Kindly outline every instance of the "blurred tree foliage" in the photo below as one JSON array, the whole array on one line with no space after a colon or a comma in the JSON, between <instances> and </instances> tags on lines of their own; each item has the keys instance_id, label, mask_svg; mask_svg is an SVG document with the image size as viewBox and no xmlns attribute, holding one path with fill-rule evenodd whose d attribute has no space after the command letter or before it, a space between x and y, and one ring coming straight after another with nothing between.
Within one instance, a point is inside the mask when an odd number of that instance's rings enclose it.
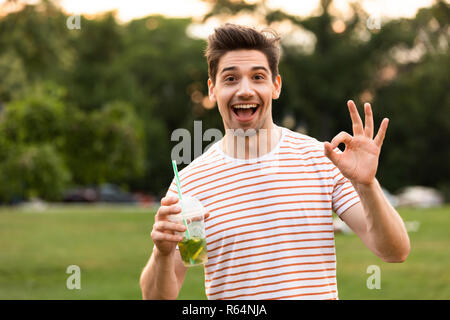
<instances>
[{"instance_id":1,"label":"blurred tree foliage","mask_svg":"<svg viewBox=\"0 0 450 320\"><path fill-rule=\"evenodd\" d=\"M5 182L0 189L0 198L7 201L35 196L53 200L59 199L65 189L72 183L81 185L103 183L101 182L130 183L130 177L141 176L144 169L144 138L142 124L131 105L120 101L114 101L106 104L100 109L88 113L64 103L65 89L52 83L35 84L24 92L23 97L12 101L5 106L0 115L0 176Z\"/></svg>"},{"instance_id":2,"label":"blurred tree foliage","mask_svg":"<svg viewBox=\"0 0 450 320\"><path fill-rule=\"evenodd\" d=\"M171 134L176 128L187 128L193 134L194 120L202 120L202 132L210 128L224 129L217 109L209 104L207 97L207 66L204 58L205 40L190 37L188 30L193 20L151 16L119 24L113 11L91 18L81 17L81 30L66 28L67 15L50 0L46 0L34 5L27 5L0 18L0 175L3 181L12 181L0 188L0 195L4 200L35 195L56 200L66 186L113 182L133 190L140 190L162 195L166 190L173 176L170 160L171 149L178 141L170 142ZM204 18L205 23L211 16L226 23L232 17L249 13L259 24L283 31L281 73L283 80L282 96L273 105L274 120L281 125L287 116L296 119L292 129L301 129L320 140L329 140L341 130L351 132L351 125L345 102L353 98L361 108L366 100L372 103L377 124L386 116L391 119L379 166L379 178L384 186L393 191L411 183L450 189L450 155L444 139L450 132L449 70L450 58L448 53L450 10L445 1L436 1L432 7L421 9L413 19L380 20L380 28L368 28L369 15L356 1L350 4L351 14L344 17L334 6L332 0L322 0L315 14L302 18L282 11L269 9L265 1L206 0L211 6L211 11ZM54 182L54 193L47 184L49 180Z\"/></svg>"},{"instance_id":3,"label":"blurred tree foliage","mask_svg":"<svg viewBox=\"0 0 450 320\"><path fill-rule=\"evenodd\" d=\"M51 200L58 200L70 181L71 174L64 160L61 152L64 142L64 133L66 121L65 106L61 99L64 90L50 84L44 84L26 89L22 98L18 98L5 105L0 115L0 178L2 182L0 188L0 200L7 202L12 202L32 197L39 197Z\"/></svg>"},{"instance_id":4,"label":"blurred tree foliage","mask_svg":"<svg viewBox=\"0 0 450 320\"><path fill-rule=\"evenodd\" d=\"M5 155L0 164L0 178L3 183L0 186L0 200L10 203L34 197L39 197L48 200L59 200L70 180L70 172L66 166L60 154L52 144L33 144L31 145L16 145Z\"/></svg>"},{"instance_id":5,"label":"blurred tree foliage","mask_svg":"<svg viewBox=\"0 0 450 320\"><path fill-rule=\"evenodd\" d=\"M73 181L80 185L109 182L121 184L130 182L130 177L137 177L142 176L144 168L144 144L143 125L130 104L119 101L115 101L105 105L100 109L88 113L74 108L70 111L70 118L67 122L64 134L65 138L63 152L66 162L74 177Z\"/></svg>"}]
</instances>

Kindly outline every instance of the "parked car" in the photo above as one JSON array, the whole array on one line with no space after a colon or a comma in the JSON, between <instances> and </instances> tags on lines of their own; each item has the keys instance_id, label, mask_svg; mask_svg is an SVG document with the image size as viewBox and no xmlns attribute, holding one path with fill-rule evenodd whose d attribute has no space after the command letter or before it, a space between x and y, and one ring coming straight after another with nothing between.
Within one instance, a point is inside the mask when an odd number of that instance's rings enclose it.
<instances>
[{"instance_id":1,"label":"parked car","mask_svg":"<svg viewBox=\"0 0 450 320\"><path fill-rule=\"evenodd\" d=\"M131 194L122 190L122 189L115 185L111 184L102 184L98 189L98 197L100 202L120 202L133 203L137 202L138 199L137 199Z\"/></svg>"},{"instance_id":2,"label":"parked car","mask_svg":"<svg viewBox=\"0 0 450 320\"><path fill-rule=\"evenodd\" d=\"M119 187L113 184L106 183L99 186L90 186L78 188L74 188L66 191L63 197L63 202L83 202L92 203L96 202L119 203L136 203L137 199L131 194L123 190Z\"/></svg>"},{"instance_id":3,"label":"parked car","mask_svg":"<svg viewBox=\"0 0 450 320\"><path fill-rule=\"evenodd\" d=\"M75 188L67 190L64 192L63 199L64 202L94 202L98 201L97 192L95 187L82 187L78 188Z\"/></svg>"}]
</instances>

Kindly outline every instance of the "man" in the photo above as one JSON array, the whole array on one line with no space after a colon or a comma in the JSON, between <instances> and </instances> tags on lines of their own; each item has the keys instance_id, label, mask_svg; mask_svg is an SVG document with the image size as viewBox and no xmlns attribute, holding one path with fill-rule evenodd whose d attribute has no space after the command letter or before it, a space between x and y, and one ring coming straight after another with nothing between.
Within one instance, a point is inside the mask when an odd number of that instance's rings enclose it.
<instances>
[{"instance_id":1,"label":"man","mask_svg":"<svg viewBox=\"0 0 450 320\"><path fill-rule=\"evenodd\" d=\"M226 131L225 137L214 145L180 172L182 194L197 197L209 212L206 222L208 261L205 266L205 286L208 299L337 299L336 264L332 215L333 210L356 233L370 250L386 262L403 262L409 254L410 244L402 219L386 199L375 177L381 147L389 120L384 119L375 138L371 106L365 103L365 126L352 100L347 103L353 125L353 136L342 131L329 142L321 143L312 138L275 125L272 119L272 99L277 99L281 91L281 78L278 72L279 50L277 37L270 37L251 28L226 24L209 37L206 54L209 68L209 98L217 103ZM175 185L173 181L156 215L151 236L155 246L149 261L142 273L140 282L144 299L176 299L183 282L186 270L175 247L182 238L174 233L186 231L184 225L168 222L168 215L180 213ZM345 150L341 153L337 147L341 143L345 143Z\"/></svg>"}]
</instances>

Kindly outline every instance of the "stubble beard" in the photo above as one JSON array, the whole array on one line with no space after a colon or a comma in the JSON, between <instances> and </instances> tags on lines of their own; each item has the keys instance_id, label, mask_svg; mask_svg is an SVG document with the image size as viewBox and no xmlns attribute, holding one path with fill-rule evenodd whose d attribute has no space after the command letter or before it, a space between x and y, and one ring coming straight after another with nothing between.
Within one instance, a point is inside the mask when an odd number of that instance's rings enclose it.
<instances>
[{"instance_id":1,"label":"stubble beard","mask_svg":"<svg viewBox=\"0 0 450 320\"><path fill-rule=\"evenodd\" d=\"M227 134L231 143L232 147L227 150L234 158L242 158L246 154L245 150L248 148L249 144L252 145L256 143L257 147L250 149L254 151L251 153L257 152L256 157L259 157L259 152L266 153L264 150L267 150L267 143L269 136L269 131L273 128L266 128L267 123L270 119L269 120L270 115L266 116L268 117L259 120L255 127L250 128L246 129L238 127L239 128L230 128L226 129L226 136Z\"/></svg>"}]
</instances>

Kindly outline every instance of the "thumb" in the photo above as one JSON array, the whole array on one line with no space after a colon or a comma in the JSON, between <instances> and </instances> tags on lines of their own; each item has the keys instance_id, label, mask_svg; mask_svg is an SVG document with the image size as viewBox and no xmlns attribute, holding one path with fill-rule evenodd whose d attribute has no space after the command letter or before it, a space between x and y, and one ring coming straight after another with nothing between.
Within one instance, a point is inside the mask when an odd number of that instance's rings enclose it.
<instances>
[{"instance_id":1,"label":"thumb","mask_svg":"<svg viewBox=\"0 0 450 320\"><path fill-rule=\"evenodd\" d=\"M339 154L334 151L332 146L331 143L327 142L325 142L324 145L324 153L327 158L329 158L337 167L337 165L339 158L341 155Z\"/></svg>"}]
</instances>

